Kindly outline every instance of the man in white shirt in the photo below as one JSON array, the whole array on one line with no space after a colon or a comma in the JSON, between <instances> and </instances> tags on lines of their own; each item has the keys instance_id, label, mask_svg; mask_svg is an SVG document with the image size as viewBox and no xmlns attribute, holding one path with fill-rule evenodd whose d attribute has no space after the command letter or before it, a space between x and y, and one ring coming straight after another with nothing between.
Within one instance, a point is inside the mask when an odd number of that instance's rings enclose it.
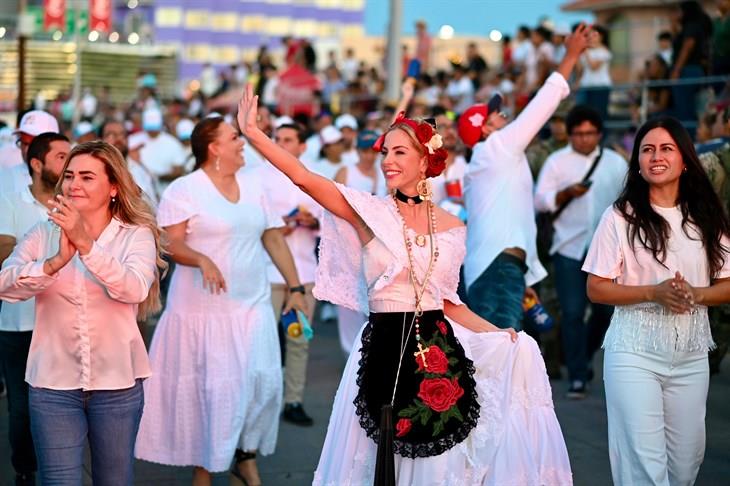
<instances>
[{"instance_id":1,"label":"man in white shirt","mask_svg":"<svg viewBox=\"0 0 730 486\"><path fill-rule=\"evenodd\" d=\"M517 118L508 124L496 105L489 113L486 105L476 105L465 112L459 119L459 135L468 146L475 145L465 179L465 198L469 219L467 226L467 250L465 262L465 280L470 307L478 314L499 327L520 329L523 315L522 303L526 288L544 278L546 272L538 260L536 245L536 229L533 200L533 180L525 153L526 147L555 111L558 105L569 93L568 79L580 55L586 46L590 29L581 25L566 42L567 52L563 61Z\"/></svg>"},{"instance_id":2,"label":"man in white shirt","mask_svg":"<svg viewBox=\"0 0 730 486\"><path fill-rule=\"evenodd\" d=\"M9 436L12 454L11 461L16 472L16 484L33 484L35 472L37 468L30 427L28 404L28 386L25 382L26 363L35 321L35 299L25 301L14 303L3 302L0 312L0 366L5 376L9 405ZM11 253L17 242L36 224L47 219L47 201L53 198L54 191L70 149L70 144L66 136L50 132L37 135L29 145L26 153L33 183L21 190L0 195L0 262L4 262Z\"/></svg>"},{"instance_id":3,"label":"man in white shirt","mask_svg":"<svg viewBox=\"0 0 730 486\"><path fill-rule=\"evenodd\" d=\"M8 149L3 155L6 159L2 161L3 168L0 172L0 194L21 191L31 183L28 166L25 164L28 147L36 135L48 132L59 133L59 127L56 118L46 112L38 110L32 110L23 115L15 133L17 140L17 150Z\"/></svg>"},{"instance_id":4,"label":"man in white shirt","mask_svg":"<svg viewBox=\"0 0 730 486\"><path fill-rule=\"evenodd\" d=\"M561 310L561 333L565 358L571 384L567 397L572 398L584 398L586 389L585 385L589 378L589 364L609 324L612 308L601 304L592 304L591 318L586 328L584 317L588 301L586 293L586 275L581 269L594 232L604 212L617 198L623 187L628 164L619 154L608 148L601 148L599 144L602 134L602 121L598 112L587 105L578 105L571 110L566 119L566 124L571 144L549 155L540 172L535 193L535 209L539 212L554 213L564 207L553 223L554 237L550 250L555 270L555 283ZM595 162L595 168L586 183L581 183Z\"/></svg>"},{"instance_id":5,"label":"man in white shirt","mask_svg":"<svg viewBox=\"0 0 730 486\"><path fill-rule=\"evenodd\" d=\"M142 127L149 137L147 142L141 152L141 162L156 176L162 191L173 180L183 174L186 157L186 153L181 143L172 135L164 131L162 115L158 110L145 110L142 117Z\"/></svg>"},{"instance_id":6,"label":"man in white shirt","mask_svg":"<svg viewBox=\"0 0 730 486\"><path fill-rule=\"evenodd\" d=\"M290 291L303 291L308 308L307 319L312 322L315 302L312 292L317 264L315 253L322 208L309 196L300 190L282 173L270 164L258 168L258 174L267 193L272 209L283 217L287 225L283 230L302 283L302 289L288 289L284 279L272 263L269 264L269 279L272 283L272 303L278 323L283 306ZM286 334L284 386L284 419L298 425L310 425L314 422L306 413L302 406L306 378L309 344L308 340L302 335L295 337ZM297 124L283 124L275 130L275 142L298 159L306 149L304 133Z\"/></svg>"}]
</instances>

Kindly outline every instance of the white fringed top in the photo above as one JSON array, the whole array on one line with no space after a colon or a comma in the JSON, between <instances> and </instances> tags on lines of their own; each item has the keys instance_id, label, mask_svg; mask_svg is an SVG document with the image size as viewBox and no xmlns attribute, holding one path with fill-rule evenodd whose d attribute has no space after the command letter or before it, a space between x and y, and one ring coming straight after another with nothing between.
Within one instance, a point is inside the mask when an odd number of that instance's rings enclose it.
<instances>
[{"instance_id":1,"label":"white fringed top","mask_svg":"<svg viewBox=\"0 0 730 486\"><path fill-rule=\"evenodd\" d=\"M633 249L629 244L626 221L618 211L611 207L606 210L595 233L582 270L600 277L612 279L621 284L630 286L655 285L672 278L678 270L691 286L706 287L710 285L710 270L699 230L692 223L686 226L687 235L682 227L682 215L679 207L665 208L654 206L654 210L667 220L671 229L664 266L657 262L650 251L637 242ZM706 307L697 305L689 314L676 314L656 303L644 303L635 305L617 306L603 344L604 349L615 351L632 351L683 352L706 351L714 347ZM730 255L728 255L717 278L730 277ZM722 241L728 246L729 241L725 236Z\"/></svg>"}]
</instances>

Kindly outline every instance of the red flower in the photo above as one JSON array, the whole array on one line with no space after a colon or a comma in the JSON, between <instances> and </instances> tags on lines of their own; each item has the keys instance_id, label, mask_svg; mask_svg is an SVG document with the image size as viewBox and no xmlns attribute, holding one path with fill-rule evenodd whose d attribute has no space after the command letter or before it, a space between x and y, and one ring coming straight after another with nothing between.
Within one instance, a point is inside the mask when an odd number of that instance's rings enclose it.
<instances>
[{"instance_id":1,"label":"red flower","mask_svg":"<svg viewBox=\"0 0 730 486\"><path fill-rule=\"evenodd\" d=\"M427 122L422 122L417 125L415 129L415 133L417 138L422 145L430 141L434 133L433 129Z\"/></svg>"},{"instance_id":2,"label":"red flower","mask_svg":"<svg viewBox=\"0 0 730 486\"><path fill-rule=\"evenodd\" d=\"M448 156L448 152L444 148L440 148L435 150L434 154L428 156L428 167L426 173L426 177L436 177L444 171L446 167L446 160Z\"/></svg>"},{"instance_id":3,"label":"red flower","mask_svg":"<svg viewBox=\"0 0 730 486\"><path fill-rule=\"evenodd\" d=\"M436 321L436 325L441 333L441 334L446 335L447 335L448 332L447 327L445 322L441 321Z\"/></svg>"},{"instance_id":4,"label":"red flower","mask_svg":"<svg viewBox=\"0 0 730 486\"><path fill-rule=\"evenodd\" d=\"M396 437L402 437L406 435L410 431L412 427L412 423L410 419L405 418L401 418L396 424Z\"/></svg>"},{"instance_id":5,"label":"red flower","mask_svg":"<svg viewBox=\"0 0 730 486\"><path fill-rule=\"evenodd\" d=\"M428 373L441 374L447 373L448 365L448 359L446 355L438 346L433 345L428 348L428 352L423 355L417 355L416 360L418 367L418 371L424 371ZM427 368L424 367L423 358L425 357Z\"/></svg>"},{"instance_id":6,"label":"red flower","mask_svg":"<svg viewBox=\"0 0 730 486\"><path fill-rule=\"evenodd\" d=\"M428 407L437 412L445 412L455 405L459 399L463 396L464 391L460 386L456 378L449 379L445 378L430 378L422 381L417 395Z\"/></svg>"}]
</instances>

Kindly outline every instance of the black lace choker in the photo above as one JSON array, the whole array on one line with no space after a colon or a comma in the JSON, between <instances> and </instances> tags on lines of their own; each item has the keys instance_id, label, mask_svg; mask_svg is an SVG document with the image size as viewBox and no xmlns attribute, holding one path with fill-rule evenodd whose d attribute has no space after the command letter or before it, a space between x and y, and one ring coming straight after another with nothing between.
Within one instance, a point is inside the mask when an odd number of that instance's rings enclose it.
<instances>
[{"instance_id":1,"label":"black lace choker","mask_svg":"<svg viewBox=\"0 0 730 486\"><path fill-rule=\"evenodd\" d=\"M402 202L406 203L410 205L419 204L423 202L419 195L414 196L410 196L406 195L399 190L396 189L395 198Z\"/></svg>"}]
</instances>

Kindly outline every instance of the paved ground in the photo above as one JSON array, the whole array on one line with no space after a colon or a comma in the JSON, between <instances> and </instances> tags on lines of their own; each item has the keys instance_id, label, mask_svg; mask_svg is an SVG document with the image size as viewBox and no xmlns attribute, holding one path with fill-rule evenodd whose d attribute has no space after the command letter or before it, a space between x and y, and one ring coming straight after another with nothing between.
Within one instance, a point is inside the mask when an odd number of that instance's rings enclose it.
<instances>
[{"instance_id":1,"label":"paved ground","mask_svg":"<svg viewBox=\"0 0 730 486\"><path fill-rule=\"evenodd\" d=\"M289 485L306 485L310 483L324 437L331 404L345 359L340 350L335 325L327 324L319 326L312 347L307 394L305 401L306 409L315 418L315 427L301 429L282 422L279 433L279 443L275 454L261 459L259 465L264 483L268 486ZM573 467L576 485L602 486L611 484L608 459L604 397L599 375L589 397L585 401L573 402L561 398L568 384L559 381L553 382L556 410L565 436ZM721 374L712 378L708 403L707 424L707 452L696 486L730 486L730 371L730 361L726 360ZM136 466L137 476L136 484L161 486L190 484L191 469L166 467L139 462ZM6 403L3 398L0 402L0 486L11 485L13 474L9 459L9 447L7 441L7 416ZM215 478L215 486L229 485L228 475L221 475Z\"/></svg>"}]
</instances>

